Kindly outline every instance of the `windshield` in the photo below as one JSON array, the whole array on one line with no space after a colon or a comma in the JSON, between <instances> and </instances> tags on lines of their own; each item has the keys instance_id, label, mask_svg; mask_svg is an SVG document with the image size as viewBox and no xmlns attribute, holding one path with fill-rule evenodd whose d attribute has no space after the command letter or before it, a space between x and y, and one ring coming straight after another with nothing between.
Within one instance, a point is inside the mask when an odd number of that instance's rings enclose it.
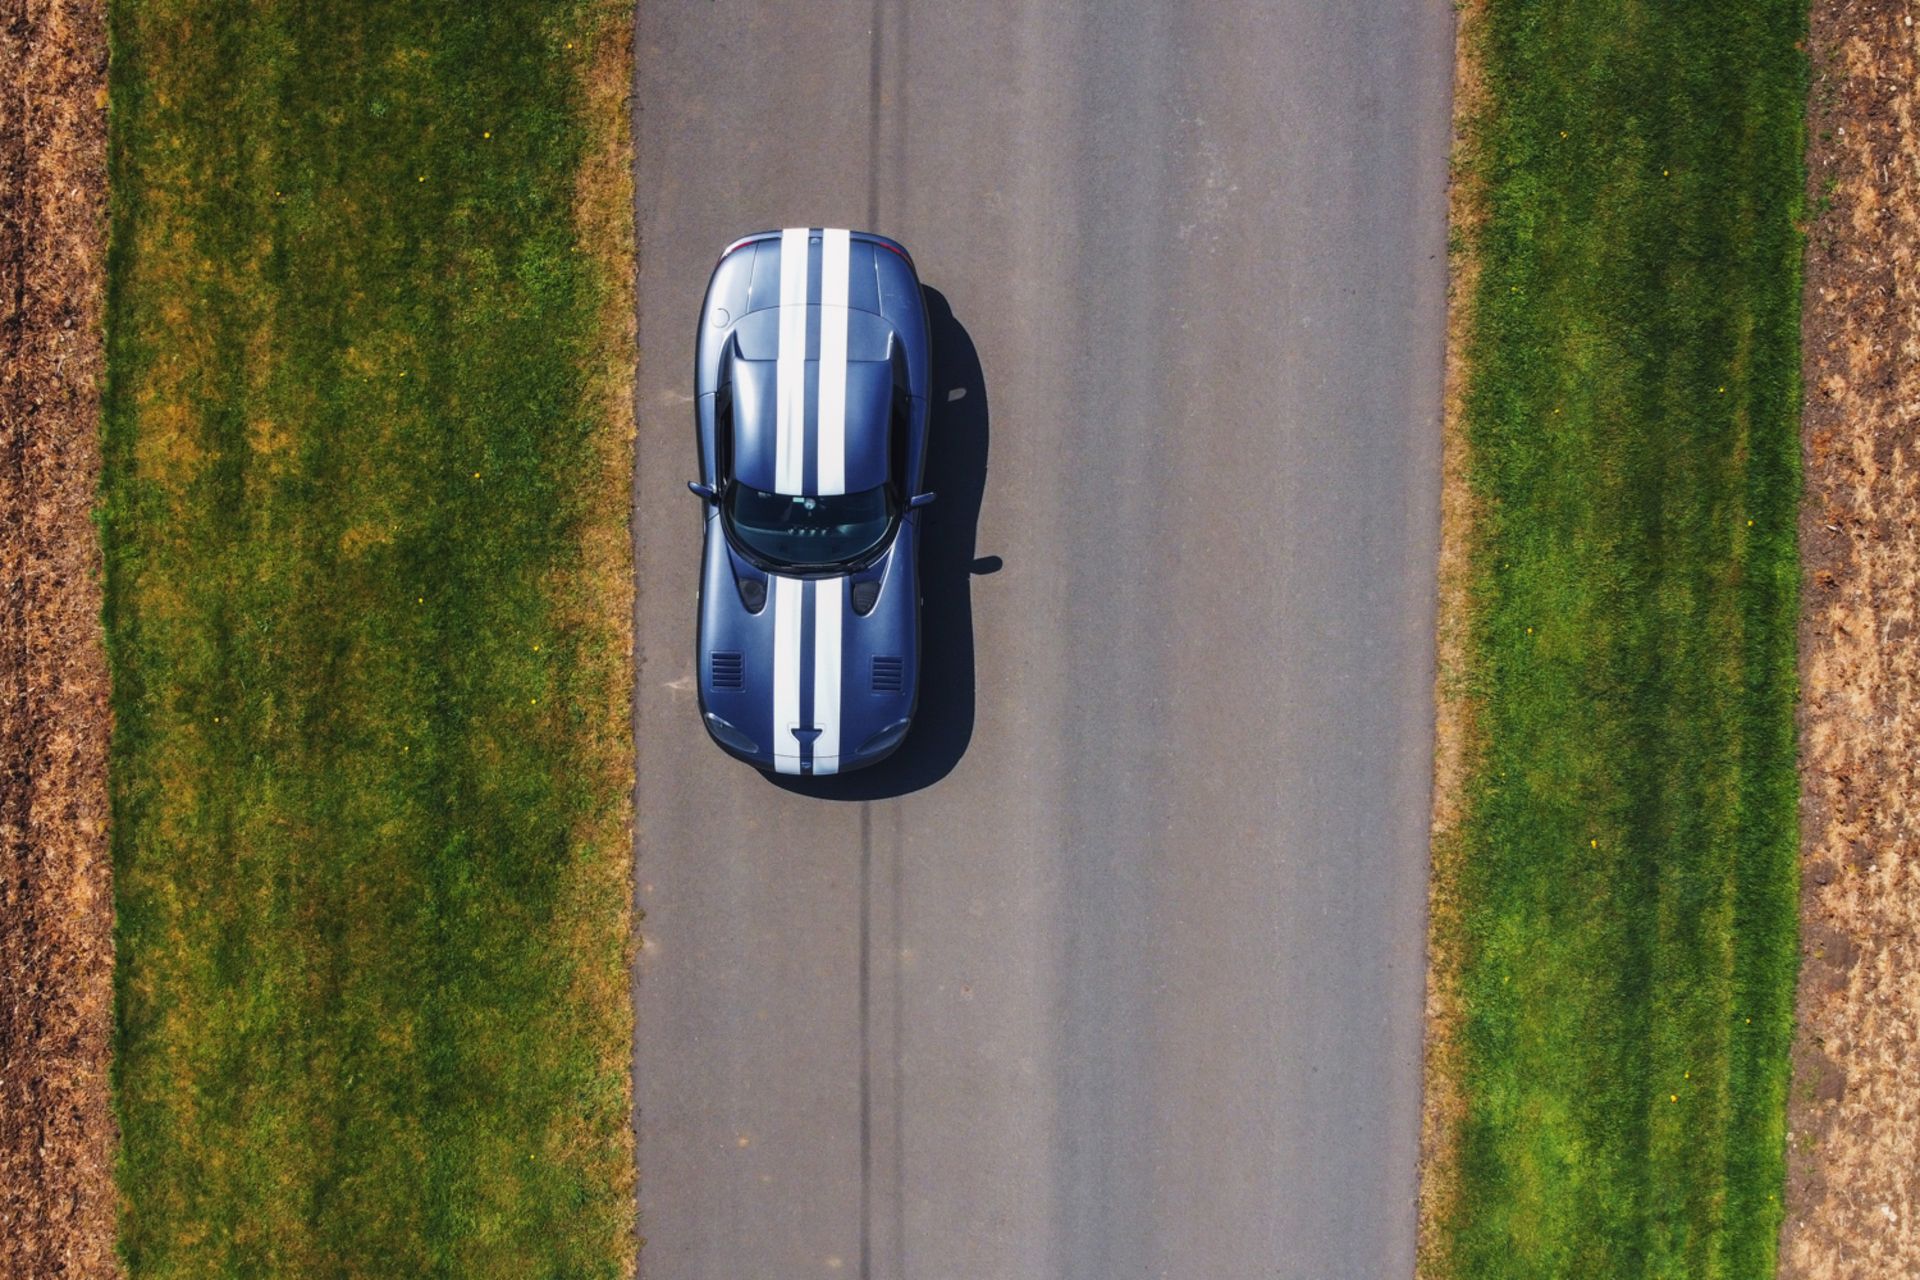
<instances>
[{"instance_id":1,"label":"windshield","mask_svg":"<svg viewBox=\"0 0 1920 1280\"><path fill-rule=\"evenodd\" d=\"M851 494L828 496L793 496L764 492L736 482L728 488L725 512L732 534L751 552L778 565L800 567L835 565L855 560L882 544L890 531L894 517L885 486Z\"/></svg>"}]
</instances>

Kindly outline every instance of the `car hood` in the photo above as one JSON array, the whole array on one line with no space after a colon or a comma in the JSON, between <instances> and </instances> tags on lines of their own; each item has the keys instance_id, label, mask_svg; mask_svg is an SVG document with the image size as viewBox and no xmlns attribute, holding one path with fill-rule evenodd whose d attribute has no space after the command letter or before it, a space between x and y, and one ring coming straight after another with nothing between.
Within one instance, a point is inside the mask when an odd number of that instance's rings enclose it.
<instances>
[{"instance_id":1,"label":"car hood","mask_svg":"<svg viewBox=\"0 0 1920 1280\"><path fill-rule=\"evenodd\" d=\"M915 523L902 521L888 550L868 567L851 574L798 577L762 573L730 548L715 516L708 521L698 648L700 697L703 713L720 719L752 747L728 742L730 750L758 765L781 773L827 775L873 762L886 754L900 737L868 752L861 749L912 718L918 683L918 585L915 579ZM879 588L871 611L861 616L852 604L856 586L864 582ZM764 588L764 607L751 612L741 597L742 579Z\"/></svg>"}]
</instances>

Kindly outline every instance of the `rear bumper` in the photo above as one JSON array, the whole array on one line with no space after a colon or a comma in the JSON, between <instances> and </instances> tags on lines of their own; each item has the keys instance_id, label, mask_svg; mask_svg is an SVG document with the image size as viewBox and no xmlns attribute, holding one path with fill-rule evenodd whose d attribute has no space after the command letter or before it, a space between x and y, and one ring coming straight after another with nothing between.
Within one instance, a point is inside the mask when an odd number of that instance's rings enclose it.
<instances>
[{"instance_id":1,"label":"rear bumper","mask_svg":"<svg viewBox=\"0 0 1920 1280\"><path fill-rule=\"evenodd\" d=\"M917 273L912 257L908 250L897 241L877 233L850 230L851 239L880 246L901 257ZM729 244L720 255L718 261L723 261L737 251L747 246L763 241L780 238L782 231L775 229L751 234L740 238Z\"/></svg>"}]
</instances>

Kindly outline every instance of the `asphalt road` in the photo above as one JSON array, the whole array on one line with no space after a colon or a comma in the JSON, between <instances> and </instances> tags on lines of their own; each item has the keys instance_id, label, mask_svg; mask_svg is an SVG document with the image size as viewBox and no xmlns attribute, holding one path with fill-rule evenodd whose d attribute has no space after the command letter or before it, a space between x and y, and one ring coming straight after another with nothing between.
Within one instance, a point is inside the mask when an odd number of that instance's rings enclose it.
<instances>
[{"instance_id":1,"label":"asphalt road","mask_svg":"<svg viewBox=\"0 0 1920 1280\"><path fill-rule=\"evenodd\" d=\"M655 1280L846 1276L924 1280L1365 1278L1408 1276L1413 1254L1445 239L1444 192L1451 21L1447 0L1209 0L1208 4L699 2L640 5L636 109L640 277L637 885L643 924L636 1053L643 1276ZM783 786L721 756L697 723L692 656L698 537L690 392L696 311L716 253L739 233L798 224L872 227L907 243L934 295L937 390L929 527L925 704L906 752L882 772Z\"/></svg>"}]
</instances>

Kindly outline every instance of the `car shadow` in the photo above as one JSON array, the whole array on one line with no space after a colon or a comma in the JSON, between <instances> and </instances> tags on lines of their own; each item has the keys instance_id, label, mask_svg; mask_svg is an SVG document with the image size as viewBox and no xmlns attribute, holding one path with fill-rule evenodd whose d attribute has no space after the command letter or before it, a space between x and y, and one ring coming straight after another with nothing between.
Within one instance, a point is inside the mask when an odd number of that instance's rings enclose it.
<instances>
[{"instance_id":1,"label":"car shadow","mask_svg":"<svg viewBox=\"0 0 1920 1280\"><path fill-rule=\"evenodd\" d=\"M921 564L923 595L920 697L912 731L895 754L870 768L824 778L764 775L782 789L825 799L855 801L893 798L929 787L952 771L966 751L973 731L975 691L971 577L1000 570L999 556L975 557L975 532L987 477L990 403L974 343L939 290L923 287L929 318L932 355L929 440L924 487L939 496L922 514Z\"/></svg>"}]
</instances>

